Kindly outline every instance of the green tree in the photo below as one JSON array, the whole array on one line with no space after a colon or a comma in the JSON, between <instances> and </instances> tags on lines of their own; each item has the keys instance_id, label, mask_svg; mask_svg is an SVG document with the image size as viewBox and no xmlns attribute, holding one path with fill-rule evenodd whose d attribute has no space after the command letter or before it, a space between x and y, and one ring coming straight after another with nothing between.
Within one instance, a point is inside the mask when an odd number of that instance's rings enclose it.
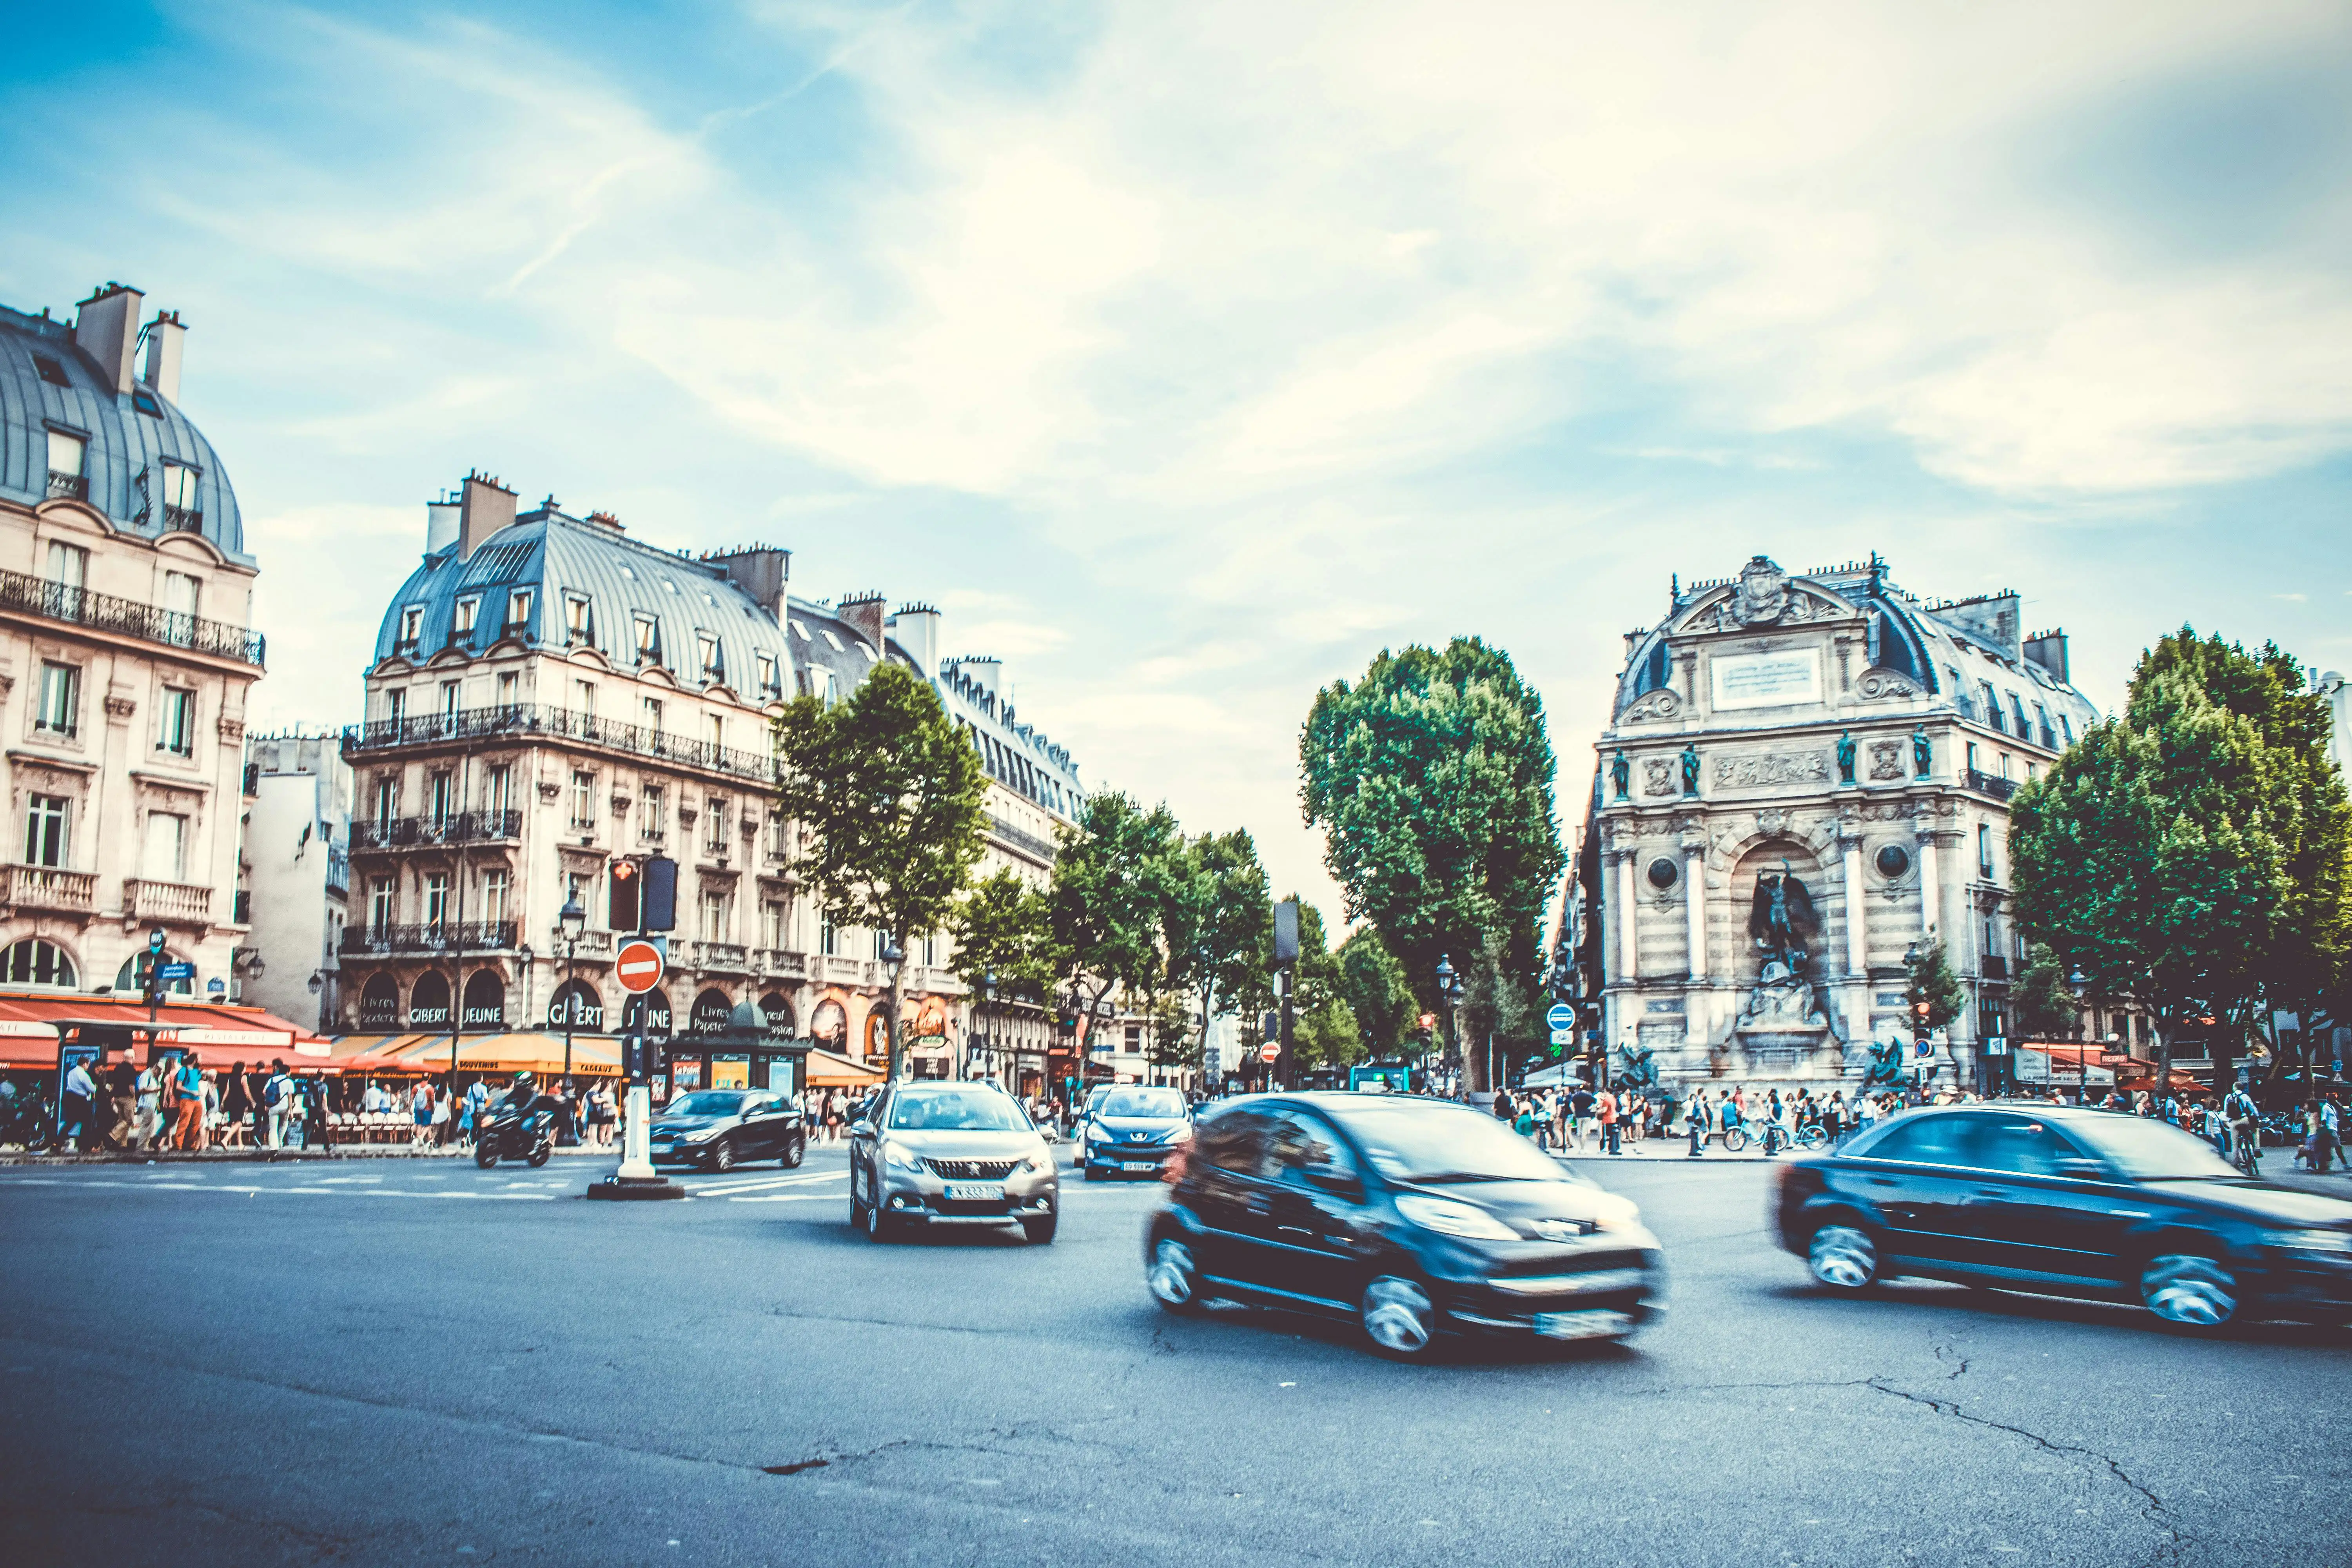
<instances>
[{"instance_id":1,"label":"green tree","mask_svg":"<svg viewBox=\"0 0 2352 1568\"><path fill-rule=\"evenodd\" d=\"M1122 988L1142 999L1165 990L1164 922L1183 841L1175 820L1164 805L1147 811L1124 794L1105 791L1085 799L1075 824L1059 826L1049 914L1051 942L1062 994L1089 1029L1100 1003Z\"/></svg>"},{"instance_id":2,"label":"green tree","mask_svg":"<svg viewBox=\"0 0 2352 1568\"><path fill-rule=\"evenodd\" d=\"M1349 934L1336 951L1339 991L1353 1016L1373 1057L1383 1059L1400 1058L1406 1053L1408 1037L1414 1029L1419 1008L1402 963L1390 952L1376 928L1364 924Z\"/></svg>"},{"instance_id":3,"label":"green tree","mask_svg":"<svg viewBox=\"0 0 2352 1568\"><path fill-rule=\"evenodd\" d=\"M1943 1028L1958 1016L1963 1004L1963 993L1948 962L1944 945L1938 938L1906 956L1906 1011L1916 1031L1927 1034ZM1919 1011L1924 1003L1927 1010L1924 1015Z\"/></svg>"},{"instance_id":4,"label":"green tree","mask_svg":"<svg viewBox=\"0 0 2352 1568\"><path fill-rule=\"evenodd\" d=\"M986 1005L985 989L992 980L997 998L1027 997L1042 1003L1047 1000L1059 968L1052 946L1049 898L1010 868L1002 868L974 884L956 906L946 926L954 950L950 966L964 984L974 1005Z\"/></svg>"},{"instance_id":5,"label":"green tree","mask_svg":"<svg viewBox=\"0 0 2352 1568\"><path fill-rule=\"evenodd\" d=\"M1253 990L1271 944L1272 908L1266 875L1246 829L1220 835L1203 834L1186 842L1169 864L1160 928L1170 986L1197 999L1200 1017L1212 1019L1234 1009Z\"/></svg>"},{"instance_id":6,"label":"green tree","mask_svg":"<svg viewBox=\"0 0 2352 1568\"><path fill-rule=\"evenodd\" d=\"M1535 1053L1549 1042L1543 1024L1545 1009L1535 981L1525 968L1514 965L1516 954L1501 932L1487 932L1474 953L1455 960L1465 983L1458 1021L1465 1080L1499 1082L1507 1078L1512 1058Z\"/></svg>"},{"instance_id":7,"label":"green tree","mask_svg":"<svg viewBox=\"0 0 2352 1568\"><path fill-rule=\"evenodd\" d=\"M1343 1068L1365 1058L1365 1051L1358 1021L1344 997L1342 967L1329 946L1321 915L1314 905L1299 900L1299 952L1295 971L1292 1047L1295 1062L1299 1068Z\"/></svg>"},{"instance_id":8,"label":"green tree","mask_svg":"<svg viewBox=\"0 0 2352 1568\"><path fill-rule=\"evenodd\" d=\"M900 942L940 929L950 917L982 850L984 779L979 757L927 681L900 664L882 664L845 700L828 707L815 696L793 700L775 721L779 808L802 829L793 868L828 920L888 932ZM891 1079L898 1078L904 1058L899 1020L904 984L894 973L887 997Z\"/></svg>"},{"instance_id":9,"label":"green tree","mask_svg":"<svg viewBox=\"0 0 2352 1568\"><path fill-rule=\"evenodd\" d=\"M2342 980L2352 908L2347 905L2352 826L2342 781L2325 754L2326 712L2299 691L2299 671L2274 646L2254 655L2185 629L2147 651L2135 672L2125 713L2092 730L2013 802L2011 835L2019 921L2064 963L2084 972L2095 995L2142 1003L2156 1022L2159 1084L2168 1081L2175 1038L2191 1023L2207 1032L2225 1079L2236 1048L2274 1005L2316 1007Z\"/></svg>"},{"instance_id":10,"label":"green tree","mask_svg":"<svg viewBox=\"0 0 2352 1568\"><path fill-rule=\"evenodd\" d=\"M2011 998L2014 1031L2020 1039L2059 1040L2073 1038L2081 1029L2081 1006L2069 984L2066 968L2047 942L2032 942Z\"/></svg>"},{"instance_id":11,"label":"green tree","mask_svg":"<svg viewBox=\"0 0 2352 1568\"><path fill-rule=\"evenodd\" d=\"M1449 952L1459 968L1479 959L1491 934L1502 942L1497 973L1528 974L1537 968L1537 927L1551 885L1564 865L1551 792L1555 765L1538 696L1519 679L1507 656L1475 638L1456 638L1442 652L1417 646L1379 655L1358 683L1339 682L1318 692L1301 735L1305 819L1326 831L1326 863L1344 891L1348 918L1374 923L1427 1006L1436 1006L1435 963ZM1484 1052L1466 1052L1470 1088L1486 1088Z\"/></svg>"}]
</instances>

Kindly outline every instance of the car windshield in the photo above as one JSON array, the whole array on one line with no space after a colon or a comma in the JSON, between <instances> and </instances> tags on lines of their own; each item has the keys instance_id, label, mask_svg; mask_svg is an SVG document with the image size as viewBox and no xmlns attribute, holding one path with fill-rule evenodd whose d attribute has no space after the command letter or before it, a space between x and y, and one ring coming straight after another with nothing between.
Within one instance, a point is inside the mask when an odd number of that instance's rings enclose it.
<instances>
[{"instance_id":1,"label":"car windshield","mask_svg":"<svg viewBox=\"0 0 2352 1568\"><path fill-rule=\"evenodd\" d=\"M1421 1183L1566 1179L1561 1166L1525 1138L1487 1114L1466 1108L1436 1103L1370 1100L1361 1104L1332 1109L1332 1116L1360 1141L1375 1169L1391 1180Z\"/></svg>"},{"instance_id":2,"label":"car windshield","mask_svg":"<svg viewBox=\"0 0 2352 1568\"><path fill-rule=\"evenodd\" d=\"M723 1091L704 1090L688 1093L671 1101L662 1113L667 1116L687 1117L723 1117L736 1114L742 1100L740 1093Z\"/></svg>"},{"instance_id":3,"label":"car windshield","mask_svg":"<svg viewBox=\"0 0 2352 1568\"><path fill-rule=\"evenodd\" d=\"M1028 1125L1017 1105L1004 1094L984 1089L953 1089L927 1091L901 1091L894 1099L888 1123L892 1129L913 1131L1024 1131Z\"/></svg>"},{"instance_id":4,"label":"car windshield","mask_svg":"<svg viewBox=\"0 0 2352 1568\"><path fill-rule=\"evenodd\" d=\"M1133 1088L1116 1089L1098 1095L1091 1105L1093 1114L1100 1117L1171 1119L1182 1117L1184 1113L1183 1100L1176 1089L1162 1088Z\"/></svg>"},{"instance_id":5,"label":"car windshield","mask_svg":"<svg viewBox=\"0 0 2352 1568\"><path fill-rule=\"evenodd\" d=\"M2184 1131L2155 1120L2116 1113L2067 1121L2066 1131L2079 1134L2127 1177L2138 1180L2238 1178L2242 1173L2206 1142Z\"/></svg>"}]
</instances>

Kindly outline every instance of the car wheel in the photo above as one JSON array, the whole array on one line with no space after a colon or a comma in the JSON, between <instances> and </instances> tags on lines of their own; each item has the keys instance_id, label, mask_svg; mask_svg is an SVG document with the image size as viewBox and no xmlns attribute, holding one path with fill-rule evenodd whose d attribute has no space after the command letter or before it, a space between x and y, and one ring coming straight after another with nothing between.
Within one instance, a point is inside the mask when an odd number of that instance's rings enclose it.
<instances>
[{"instance_id":1,"label":"car wheel","mask_svg":"<svg viewBox=\"0 0 2352 1568\"><path fill-rule=\"evenodd\" d=\"M1360 1309L1362 1330L1377 1352L1392 1359L1412 1360L1425 1356L1435 1341L1436 1311L1425 1289L1416 1281L1400 1276L1381 1276L1368 1286Z\"/></svg>"},{"instance_id":2,"label":"car wheel","mask_svg":"<svg viewBox=\"0 0 2352 1568\"><path fill-rule=\"evenodd\" d=\"M1033 1245L1045 1245L1054 1242L1057 1227L1057 1211L1049 1211L1043 1218L1024 1218L1021 1223L1026 1240Z\"/></svg>"},{"instance_id":3,"label":"car wheel","mask_svg":"<svg viewBox=\"0 0 2352 1568\"><path fill-rule=\"evenodd\" d=\"M1156 1301L1164 1310L1181 1315L1196 1314L1202 1310L1197 1264L1190 1244L1173 1237L1165 1237L1157 1243L1147 1276L1147 1283Z\"/></svg>"},{"instance_id":4,"label":"car wheel","mask_svg":"<svg viewBox=\"0 0 2352 1568\"><path fill-rule=\"evenodd\" d=\"M494 1141L485 1139L476 1146L475 1157L478 1167L485 1170L492 1168L498 1163L499 1154Z\"/></svg>"},{"instance_id":5,"label":"car wheel","mask_svg":"<svg viewBox=\"0 0 2352 1568\"><path fill-rule=\"evenodd\" d=\"M781 1168L791 1169L800 1167L804 1158L806 1143L804 1136L795 1136L787 1142L780 1162Z\"/></svg>"},{"instance_id":6,"label":"car wheel","mask_svg":"<svg viewBox=\"0 0 2352 1568\"><path fill-rule=\"evenodd\" d=\"M890 1239L897 1228L897 1223L880 1206L867 1206L863 1212L863 1232L868 1239L878 1243Z\"/></svg>"},{"instance_id":7,"label":"car wheel","mask_svg":"<svg viewBox=\"0 0 2352 1568\"><path fill-rule=\"evenodd\" d=\"M1857 1293L1868 1288L1878 1278L1879 1261L1875 1242L1866 1231L1849 1224L1831 1223L1816 1229L1808 1246L1808 1263L1815 1279L1842 1293Z\"/></svg>"},{"instance_id":8,"label":"car wheel","mask_svg":"<svg viewBox=\"0 0 2352 1568\"><path fill-rule=\"evenodd\" d=\"M2190 1329L2218 1328L2232 1320L2240 1307L2240 1286L2233 1273L2218 1260L2200 1255L2165 1255L2149 1259L2139 1279L2140 1298L2150 1311L2169 1324Z\"/></svg>"},{"instance_id":9,"label":"car wheel","mask_svg":"<svg viewBox=\"0 0 2352 1568\"><path fill-rule=\"evenodd\" d=\"M723 1173L732 1169L736 1162L736 1151L731 1138L722 1137L714 1146L709 1157L709 1167L714 1173Z\"/></svg>"}]
</instances>

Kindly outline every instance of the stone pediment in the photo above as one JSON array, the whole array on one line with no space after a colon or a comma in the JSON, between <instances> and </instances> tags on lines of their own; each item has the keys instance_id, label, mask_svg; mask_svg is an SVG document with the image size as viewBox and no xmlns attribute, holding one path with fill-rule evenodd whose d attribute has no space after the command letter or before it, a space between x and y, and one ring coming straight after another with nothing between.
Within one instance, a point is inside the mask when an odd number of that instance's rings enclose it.
<instances>
[{"instance_id":1,"label":"stone pediment","mask_svg":"<svg viewBox=\"0 0 2352 1568\"><path fill-rule=\"evenodd\" d=\"M1676 624L1675 629L1686 632L1735 632L1777 626L1793 626L1860 617L1861 610L1842 596L1808 579L1790 577L1767 557L1755 556L1736 578L1710 586Z\"/></svg>"}]
</instances>

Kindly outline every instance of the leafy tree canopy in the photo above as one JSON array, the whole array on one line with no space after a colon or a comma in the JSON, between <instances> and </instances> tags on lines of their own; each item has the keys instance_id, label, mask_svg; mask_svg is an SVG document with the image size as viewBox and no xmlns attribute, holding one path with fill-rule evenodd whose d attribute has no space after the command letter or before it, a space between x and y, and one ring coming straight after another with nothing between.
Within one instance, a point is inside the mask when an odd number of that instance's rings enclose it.
<instances>
[{"instance_id":1,"label":"leafy tree canopy","mask_svg":"<svg viewBox=\"0 0 2352 1568\"><path fill-rule=\"evenodd\" d=\"M1065 993L1088 1010L1120 986L1144 997L1164 989L1163 925L1183 846L1178 824L1164 805L1146 810L1125 794L1105 791L1087 797L1079 808L1076 824L1056 829L1057 854L1050 896L1050 931Z\"/></svg>"},{"instance_id":2,"label":"leafy tree canopy","mask_svg":"<svg viewBox=\"0 0 2352 1568\"><path fill-rule=\"evenodd\" d=\"M1060 967L1052 946L1050 898L1013 871L1005 868L975 883L950 917L948 928L954 948L952 969L974 997L980 996L984 981L992 976L1000 996L1023 995L1046 1001Z\"/></svg>"}]
</instances>

